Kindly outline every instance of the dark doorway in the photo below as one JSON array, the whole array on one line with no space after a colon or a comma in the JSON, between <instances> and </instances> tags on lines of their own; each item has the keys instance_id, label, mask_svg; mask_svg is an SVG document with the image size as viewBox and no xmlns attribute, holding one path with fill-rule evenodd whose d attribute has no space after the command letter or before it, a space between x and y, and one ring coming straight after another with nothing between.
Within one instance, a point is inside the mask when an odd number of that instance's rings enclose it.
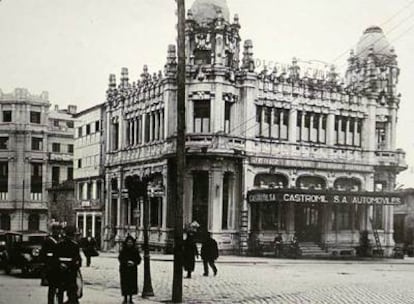
<instances>
[{"instance_id":1,"label":"dark doorway","mask_svg":"<svg viewBox=\"0 0 414 304\"><path fill-rule=\"evenodd\" d=\"M321 209L318 205L314 204L309 205L305 205L295 204L295 229L297 236L298 240L304 242L319 242L321 233L321 226L322 214Z\"/></svg>"},{"instance_id":2,"label":"dark doorway","mask_svg":"<svg viewBox=\"0 0 414 304\"><path fill-rule=\"evenodd\" d=\"M192 221L197 221L200 226L198 230L200 234L208 230L208 212L209 190L209 176L208 171L193 171L193 196L192 217Z\"/></svg>"}]
</instances>

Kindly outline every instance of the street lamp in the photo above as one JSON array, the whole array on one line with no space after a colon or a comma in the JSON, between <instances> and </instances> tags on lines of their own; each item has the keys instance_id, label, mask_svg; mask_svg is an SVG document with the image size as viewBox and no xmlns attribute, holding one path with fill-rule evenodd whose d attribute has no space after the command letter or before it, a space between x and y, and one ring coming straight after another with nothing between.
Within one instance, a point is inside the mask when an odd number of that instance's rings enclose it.
<instances>
[{"instance_id":1,"label":"street lamp","mask_svg":"<svg viewBox=\"0 0 414 304\"><path fill-rule=\"evenodd\" d=\"M150 189L148 181L142 181L142 188L144 211L144 241L143 245L144 255L144 282L142 294L142 297L147 297L154 296L154 294L151 279L150 264L149 241L149 201L150 193L151 189Z\"/></svg>"}]
</instances>

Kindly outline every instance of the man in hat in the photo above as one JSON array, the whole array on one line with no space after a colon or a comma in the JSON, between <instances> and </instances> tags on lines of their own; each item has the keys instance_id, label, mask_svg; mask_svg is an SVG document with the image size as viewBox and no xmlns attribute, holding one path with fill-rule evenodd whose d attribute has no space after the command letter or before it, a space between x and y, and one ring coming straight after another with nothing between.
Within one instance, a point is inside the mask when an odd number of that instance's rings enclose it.
<instances>
[{"instance_id":1,"label":"man in hat","mask_svg":"<svg viewBox=\"0 0 414 304\"><path fill-rule=\"evenodd\" d=\"M77 293L77 288L76 280L79 269L81 267L81 263L80 248L78 244L75 240L76 227L71 226L67 226L64 231L65 233L64 239L58 244L56 252L59 263L61 283L59 293L63 299L63 292L66 291L68 299L68 304L75 304L79 303Z\"/></svg>"},{"instance_id":2,"label":"man in hat","mask_svg":"<svg viewBox=\"0 0 414 304\"><path fill-rule=\"evenodd\" d=\"M40 252L40 256L41 260L45 263L44 270L44 276L42 279L42 285L47 283L49 287L48 290L48 304L54 304L55 296L58 290L59 284L59 265L56 253L57 246L60 240L61 226L57 223L53 223L50 228L51 229L51 233L46 239L43 244Z\"/></svg>"}]
</instances>

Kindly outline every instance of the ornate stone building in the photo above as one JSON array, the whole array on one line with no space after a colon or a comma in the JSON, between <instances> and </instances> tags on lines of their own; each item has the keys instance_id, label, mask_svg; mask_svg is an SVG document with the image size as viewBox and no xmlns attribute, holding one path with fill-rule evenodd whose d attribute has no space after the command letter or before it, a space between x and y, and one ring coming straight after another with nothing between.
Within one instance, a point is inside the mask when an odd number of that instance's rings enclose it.
<instances>
[{"instance_id":1,"label":"ornate stone building","mask_svg":"<svg viewBox=\"0 0 414 304\"><path fill-rule=\"evenodd\" d=\"M9 230L46 230L49 216L54 218L55 214L48 214L49 207L54 206L53 189L66 181L72 179L73 169L72 164L73 142L73 120L72 116L76 111L76 106L69 106L67 110L60 110L56 108L51 112L47 92L37 95L32 95L25 89L16 89L10 94L0 93L0 225L0 229Z\"/></svg>"},{"instance_id":2,"label":"ornate stone building","mask_svg":"<svg viewBox=\"0 0 414 304\"><path fill-rule=\"evenodd\" d=\"M186 178L184 223L198 222L202 231L211 231L223 252L246 252L250 239L270 242L279 231L287 241L295 234L301 242L314 243L329 252L352 248L358 245L361 231L376 232L383 247L388 255L394 244L392 233L392 206L400 201L390 193L376 193L394 190L396 174L405 168L404 152L395 147L397 113L400 97L396 88L399 71L394 51L379 27L370 27L363 33L356 50L349 56L347 72L342 78L333 68L322 74L303 70L295 60L284 68L256 71L252 40L241 41L238 15L231 20L226 1L196 0L188 13L186 23L186 67L187 75L186 98ZM127 233L137 234L141 239L142 219L142 201L135 202L127 197L133 179L151 178L150 212L151 224L150 243L155 246L165 247L170 243L173 224L174 203L171 199L175 184L175 170L176 90L175 80L177 67L175 46L169 46L164 72L150 74L146 67L137 81L130 81L127 69L123 68L120 82L116 84L115 75L111 75L105 107L106 123L106 187L107 193L105 223L106 245L110 247Z\"/></svg>"}]
</instances>

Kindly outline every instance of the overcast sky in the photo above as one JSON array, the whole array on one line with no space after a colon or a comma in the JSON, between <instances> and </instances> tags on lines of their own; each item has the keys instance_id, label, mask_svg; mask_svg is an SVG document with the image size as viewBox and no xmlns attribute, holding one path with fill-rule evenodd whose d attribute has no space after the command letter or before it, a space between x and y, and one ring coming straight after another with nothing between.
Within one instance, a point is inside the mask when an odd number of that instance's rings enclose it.
<instances>
[{"instance_id":1,"label":"overcast sky","mask_svg":"<svg viewBox=\"0 0 414 304\"><path fill-rule=\"evenodd\" d=\"M31 93L38 94L44 90L49 91L51 103L64 107L73 103L81 110L104 101L109 73L116 73L118 78L122 67L128 67L132 81L138 78L144 64L148 64L150 72L161 70L165 62L167 46L175 41L176 8L173 0L0 0L0 89L7 93L18 87L27 87ZM414 66L412 59L414 48L414 1L402 0L293 0L289 1L275 0L228 0L231 16L237 13L240 18L242 39L253 39L254 54L261 62L266 61L289 63L294 56L302 60L318 60L334 64L343 69L350 49L354 48L364 29L372 25L378 25L382 27L390 42L395 48L401 70L399 87L402 97L399 119L397 144L406 151L410 169L398 179L401 184L414 188L414 168L413 138L414 122ZM194 0L186 0L186 4L189 9Z\"/></svg>"}]
</instances>

